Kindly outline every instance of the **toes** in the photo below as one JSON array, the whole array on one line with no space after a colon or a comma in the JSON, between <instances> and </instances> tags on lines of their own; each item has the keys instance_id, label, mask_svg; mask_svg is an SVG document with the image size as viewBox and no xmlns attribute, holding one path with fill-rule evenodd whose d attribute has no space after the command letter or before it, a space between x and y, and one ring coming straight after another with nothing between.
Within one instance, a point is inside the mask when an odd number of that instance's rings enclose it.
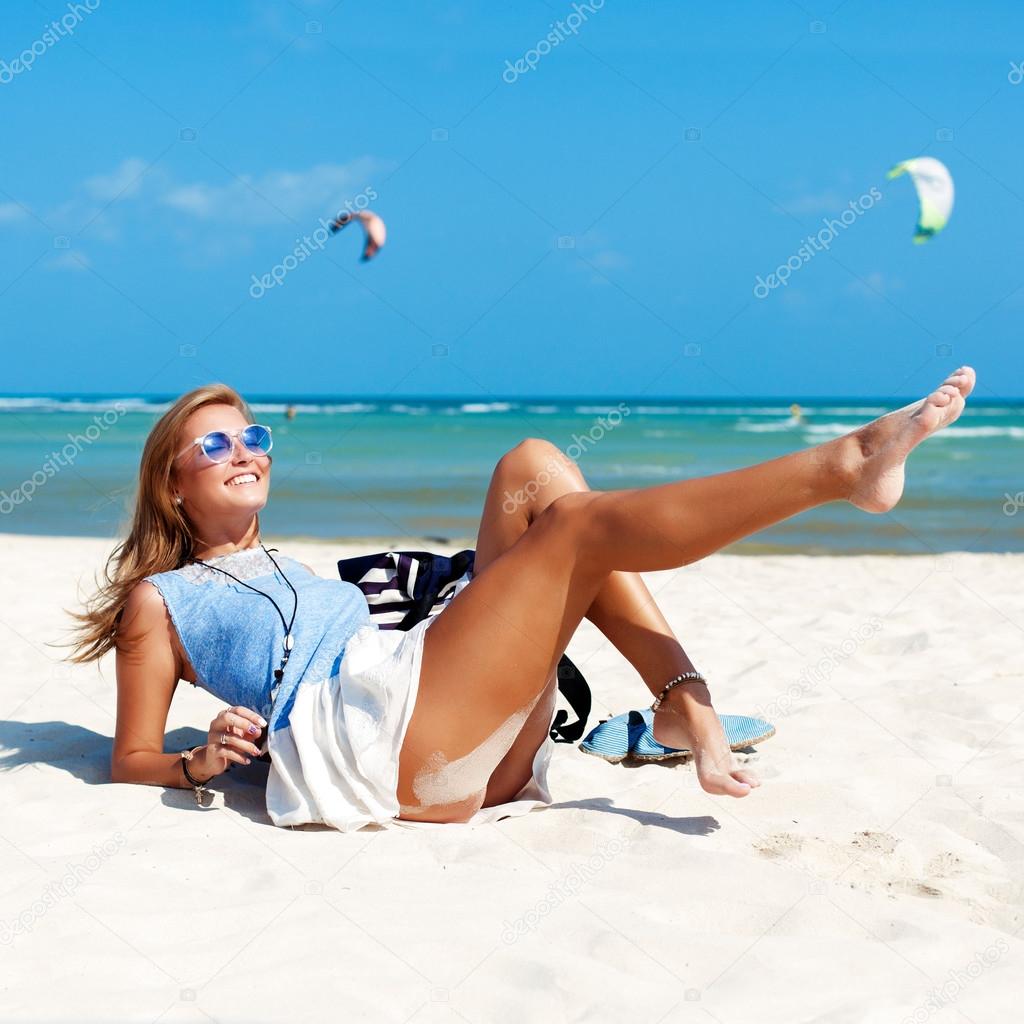
<instances>
[{"instance_id":1,"label":"toes","mask_svg":"<svg viewBox=\"0 0 1024 1024\"><path fill-rule=\"evenodd\" d=\"M943 384L952 386L956 388L961 397L967 397L973 389L976 377L975 371L969 366L962 366L953 372L946 380Z\"/></svg>"},{"instance_id":2,"label":"toes","mask_svg":"<svg viewBox=\"0 0 1024 1024\"><path fill-rule=\"evenodd\" d=\"M729 778L723 784L723 790L726 795L737 797L745 796L751 792L752 788L749 784L735 779Z\"/></svg>"}]
</instances>

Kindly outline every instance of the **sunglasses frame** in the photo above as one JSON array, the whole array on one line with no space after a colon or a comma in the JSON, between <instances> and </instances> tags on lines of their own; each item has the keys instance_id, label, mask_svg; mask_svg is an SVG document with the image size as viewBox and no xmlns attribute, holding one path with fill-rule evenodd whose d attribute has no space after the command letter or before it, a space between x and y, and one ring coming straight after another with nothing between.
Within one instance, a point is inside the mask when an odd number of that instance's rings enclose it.
<instances>
[{"instance_id":1,"label":"sunglasses frame","mask_svg":"<svg viewBox=\"0 0 1024 1024\"><path fill-rule=\"evenodd\" d=\"M185 454L193 447L198 445L201 453L210 463L222 465L230 461L235 451L236 439L248 453L254 457L267 456L273 447L272 428L264 424L253 423L234 431L213 430L196 438L187 446L179 452L177 458ZM205 449L203 445L207 438L216 434L227 436L232 441L227 457L222 460L213 459ZM270 440L270 447L265 451L255 451L241 440L241 435L247 430L256 426L265 432Z\"/></svg>"}]
</instances>

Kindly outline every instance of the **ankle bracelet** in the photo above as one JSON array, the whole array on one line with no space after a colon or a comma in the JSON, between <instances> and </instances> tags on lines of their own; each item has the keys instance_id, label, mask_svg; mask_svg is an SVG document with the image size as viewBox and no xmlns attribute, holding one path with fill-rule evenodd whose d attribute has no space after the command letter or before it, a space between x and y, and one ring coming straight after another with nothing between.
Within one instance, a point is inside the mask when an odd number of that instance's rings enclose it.
<instances>
[{"instance_id":1,"label":"ankle bracelet","mask_svg":"<svg viewBox=\"0 0 1024 1024\"><path fill-rule=\"evenodd\" d=\"M681 674L675 677L664 687L651 706L651 710L657 711L671 689L678 685L687 682L693 682L698 681L706 684L706 679L702 674L696 671L690 671Z\"/></svg>"}]
</instances>

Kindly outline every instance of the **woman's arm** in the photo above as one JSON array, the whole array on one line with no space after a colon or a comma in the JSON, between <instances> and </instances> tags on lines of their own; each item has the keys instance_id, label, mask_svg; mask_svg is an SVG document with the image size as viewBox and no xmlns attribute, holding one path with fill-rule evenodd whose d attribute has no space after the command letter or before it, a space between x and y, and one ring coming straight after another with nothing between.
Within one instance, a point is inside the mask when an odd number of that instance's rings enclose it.
<instances>
[{"instance_id":1,"label":"woman's arm","mask_svg":"<svg viewBox=\"0 0 1024 1024\"><path fill-rule=\"evenodd\" d=\"M137 585L129 596L119 625L116 657L117 699L116 729L111 759L111 779L115 782L136 783L181 788L192 788L183 775L180 753L163 753L164 736L169 706L181 673L172 638L172 625L161 595L154 585L144 582ZM197 779L203 779L208 775L198 753L189 768Z\"/></svg>"}]
</instances>

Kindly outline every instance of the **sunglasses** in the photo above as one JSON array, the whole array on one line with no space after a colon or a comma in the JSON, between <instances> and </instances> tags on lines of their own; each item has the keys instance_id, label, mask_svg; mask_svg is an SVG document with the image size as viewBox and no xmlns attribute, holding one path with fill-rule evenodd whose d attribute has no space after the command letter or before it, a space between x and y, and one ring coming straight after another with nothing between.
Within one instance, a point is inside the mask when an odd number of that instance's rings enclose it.
<instances>
[{"instance_id":1,"label":"sunglasses","mask_svg":"<svg viewBox=\"0 0 1024 1024\"><path fill-rule=\"evenodd\" d=\"M231 460L234 448L234 438L238 438L246 450L254 456L268 455L273 445L270 426L251 424L244 428L231 432L216 430L196 438L178 454L183 455L194 446L198 446L202 452L211 462L221 464Z\"/></svg>"}]
</instances>

